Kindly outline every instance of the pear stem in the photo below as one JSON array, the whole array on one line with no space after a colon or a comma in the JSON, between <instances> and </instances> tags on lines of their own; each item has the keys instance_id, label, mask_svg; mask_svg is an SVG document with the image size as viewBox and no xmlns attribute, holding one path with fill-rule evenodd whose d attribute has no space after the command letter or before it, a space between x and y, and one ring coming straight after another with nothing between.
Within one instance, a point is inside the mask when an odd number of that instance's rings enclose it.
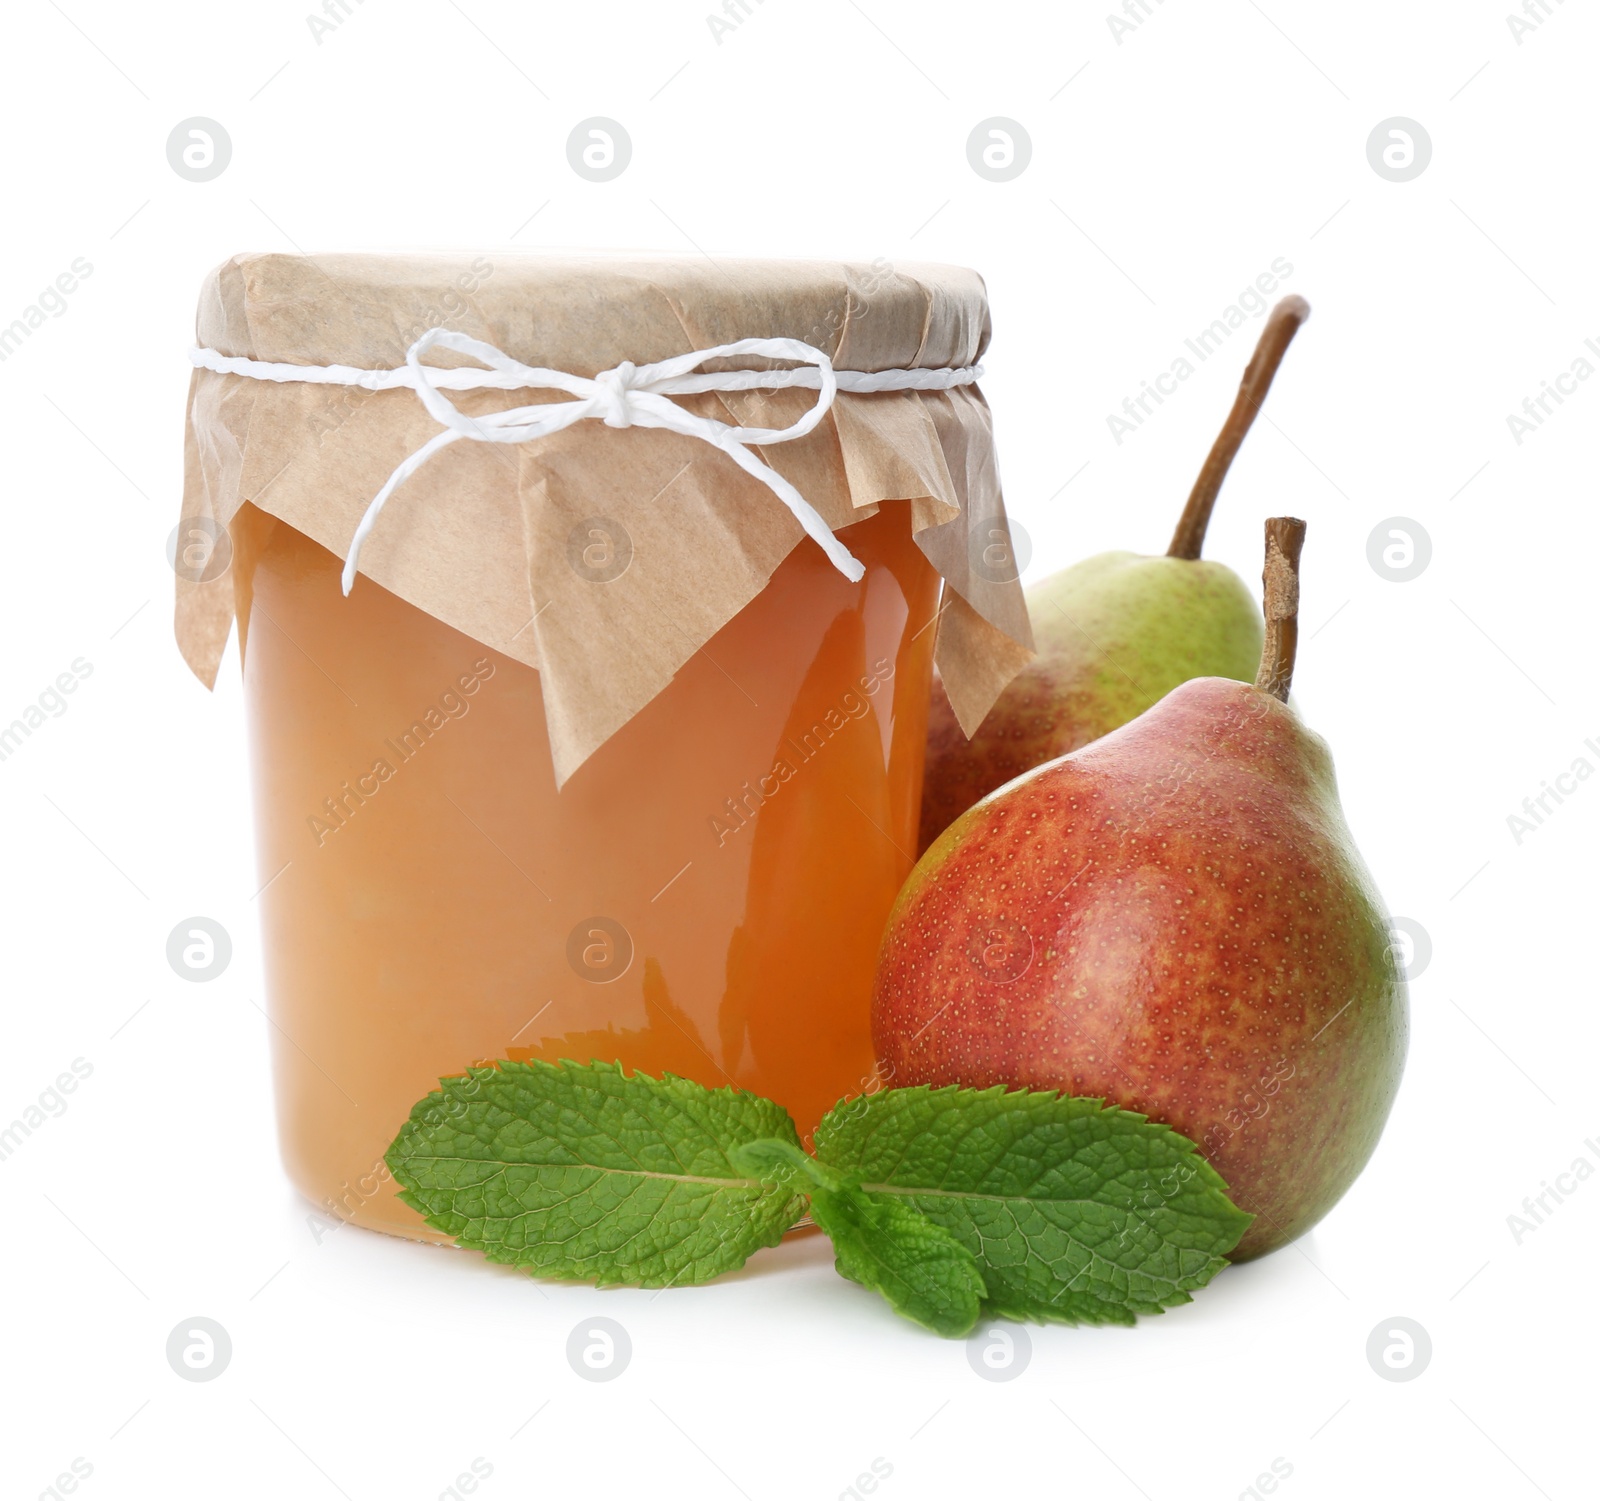
<instances>
[{"instance_id":1,"label":"pear stem","mask_svg":"<svg viewBox=\"0 0 1600 1501\"><path fill-rule=\"evenodd\" d=\"M1309 304L1296 294L1281 299L1271 311L1243 377L1233 406L1195 482L1168 549L1168 557L1199 560L1213 507L1228 471L1263 402L1287 350L1298 329L1310 316Z\"/></svg>"},{"instance_id":2,"label":"pear stem","mask_svg":"<svg viewBox=\"0 0 1600 1501\"><path fill-rule=\"evenodd\" d=\"M1276 517L1265 522L1266 557L1263 573L1265 632L1263 651L1254 686L1285 702L1288 698L1296 659L1298 633L1299 565L1307 524L1296 517Z\"/></svg>"}]
</instances>

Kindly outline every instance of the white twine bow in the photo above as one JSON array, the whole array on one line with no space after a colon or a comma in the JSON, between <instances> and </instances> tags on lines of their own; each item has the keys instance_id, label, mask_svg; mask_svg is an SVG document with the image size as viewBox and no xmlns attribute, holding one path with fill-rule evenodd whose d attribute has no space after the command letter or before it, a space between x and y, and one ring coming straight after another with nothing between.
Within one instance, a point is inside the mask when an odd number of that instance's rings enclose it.
<instances>
[{"instance_id":1,"label":"white twine bow","mask_svg":"<svg viewBox=\"0 0 1600 1501\"><path fill-rule=\"evenodd\" d=\"M836 371L826 353L802 341L788 338L748 338L641 366L626 361L589 379L561 371L523 365L492 344L439 327L426 332L409 347L404 368L372 371L346 366L306 366L257 361L200 348L189 352L193 365L220 373L283 382L353 385L372 390L415 389L426 410L444 429L402 462L370 502L353 535L342 574L343 593L350 594L356 575L360 550L392 493L440 450L461 439L517 444L552 435L591 417L615 428L634 426L666 429L710 443L775 494L845 577L857 582L865 571L791 482L750 452L750 447L791 441L810 433L828 412L838 391L939 390L977 382L981 367L906 369L877 372ZM734 426L692 413L668 398L698 392L794 388L817 389L817 401L793 425L779 429ZM575 400L517 407L476 416L461 412L443 392L470 389L552 389L566 392ZM709 359L753 355L799 362L797 369L691 374ZM477 359L485 369L426 367L420 357L436 345Z\"/></svg>"}]
</instances>

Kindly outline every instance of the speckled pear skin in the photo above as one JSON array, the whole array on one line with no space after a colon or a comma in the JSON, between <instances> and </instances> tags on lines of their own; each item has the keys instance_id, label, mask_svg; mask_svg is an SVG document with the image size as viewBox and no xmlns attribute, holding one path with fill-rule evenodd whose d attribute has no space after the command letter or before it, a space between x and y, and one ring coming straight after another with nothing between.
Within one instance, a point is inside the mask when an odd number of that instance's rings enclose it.
<instances>
[{"instance_id":1,"label":"speckled pear skin","mask_svg":"<svg viewBox=\"0 0 1600 1501\"><path fill-rule=\"evenodd\" d=\"M930 713L919 849L924 851L951 822L979 799L1027 770L1085 745L1134 718L1183 681L1203 675L1253 680L1262 650L1261 609L1242 580L1225 565L1209 561L1108 552L1084 560L1028 588L1027 600L1038 656L1007 687L969 742L937 680Z\"/></svg>"},{"instance_id":2,"label":"speckled pear skin","mask_svg":"<svg viewBox=\"0 0 1600 1501\"><path fill-rule=\"evenodd\" d=\"M871 1018L882 1071L894 1085L1004 1085L1099 1096L1168 1124L1193 1139L1226 1181L1236 1204L1257 1216L1234 1258L1256 1257L1306 1232L1343 1196L1374 1150L1398 1088L1407 1042L1407 994L1393 955L1387 912L1352 841L1339 805L1329 750L1288 705L1250 685L1208 677L1185 683L1122 728L1019 779L965 813L919 861L888 920Z\"/></svg>"}]
</instances>

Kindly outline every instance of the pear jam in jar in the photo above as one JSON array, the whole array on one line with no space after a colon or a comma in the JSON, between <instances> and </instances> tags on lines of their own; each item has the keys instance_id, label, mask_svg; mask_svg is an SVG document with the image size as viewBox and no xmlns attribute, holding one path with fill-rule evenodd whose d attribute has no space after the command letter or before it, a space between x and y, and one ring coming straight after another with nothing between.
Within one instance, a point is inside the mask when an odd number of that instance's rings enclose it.
<instances>
[{"instance_id":1,"label":"pear jam in jar","mask_svg":"<svg viewBox=\"0 0 1600 1501\"><path fill-rule=\"evenodd\" d=\"M231 624L240 638L254 798L262 943L280 1137L289 1177L304 1196L346 1221L419 1239L444 1240L398 1199L383 1155L411 1110L444 1077L498 1059L600 1061L756 1092L786 1106L805 1135L834 1103L874 1081L868 1007L881 932L916 851L927 712L936 651L952 694L980 712L1027 649L1017 584L968 571L972 514L1003 520L984 402L971 382L834 397L813 431L750 448L816 507L826 531L806 537L772 487L694 431L654 430L631 409L516 442L451 442L397 486L366 536L348 595L340 580L355 528L390 474L448 423L410 387L320 383L296 370L401 371L420 332L444 325L526 367L581 377L753 338L804 341L842 371L957 370L975 366L988 332L981 281L959 268L733 261L725 278L690 263L373 256L241 256L218 269L202 295L185 512L228 534L232 561L224 576L179 579L179 641L198 674L212 679ZM667 397L698 418L764 432L789 428L820 399L811 389L696 391ZM510 410L583 397L511 385L445 390L469 427ZM444 344L416 357L430 367L482 372L483 360ZM820 541L836 541L860 567L853 580Z\"/></svg>"}]
</instances>

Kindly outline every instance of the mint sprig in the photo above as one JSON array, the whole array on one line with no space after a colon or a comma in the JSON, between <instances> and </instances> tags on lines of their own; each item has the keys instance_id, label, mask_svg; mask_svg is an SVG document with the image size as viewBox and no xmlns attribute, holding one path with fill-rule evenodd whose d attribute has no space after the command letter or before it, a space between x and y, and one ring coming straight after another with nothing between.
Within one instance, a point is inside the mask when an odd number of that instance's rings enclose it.
<instances>
[{"instance_id":1,"label":"mint sprig","mask_svg":"<svg viewBox=\"0 0 1600 1501\"><path fill-rule=\"evenodd\" d=\"M501 1063L446 1080L416 1107L385 1157L409 1204L461 1244L544 1277L659 1288L708 1281L778 1241L806 1210L831 1238L840 1274L878 1292L905 1316L943 1335L965 1335L982 1316L1076 1323L1124 1323L1184 1301L1220 1269L1251 1220L1228 1201L1222 1181L1179 1133L1098 1101L1027 1091L903 1088L841 1102L818 1128L815 1157L803 1152L791 1117L776 1103L733 1089L710 1089L671 1075L624 1074L616 1064Z\"/></svg>"},{"instance_id":2,"label":"mint sprig","mask_svg":"<svg viewBox=\"0 0 1600 1501\"><path fill-rule=\"evenodd\" d=\"M861 1185L870 1198L891 1197L937 1223L971 1251L983 1270L989 1316L1045 1322L1124 1324L1184 1302L1222 1268L1252 1219L1230 1203L1222 1180L1187 1138L1167 1127L1093 1099L1041 1092L922 1087L890 1090L841 1103L820 1124L814 1141L819 1159Z\"/></svg>"}]
</instances>

